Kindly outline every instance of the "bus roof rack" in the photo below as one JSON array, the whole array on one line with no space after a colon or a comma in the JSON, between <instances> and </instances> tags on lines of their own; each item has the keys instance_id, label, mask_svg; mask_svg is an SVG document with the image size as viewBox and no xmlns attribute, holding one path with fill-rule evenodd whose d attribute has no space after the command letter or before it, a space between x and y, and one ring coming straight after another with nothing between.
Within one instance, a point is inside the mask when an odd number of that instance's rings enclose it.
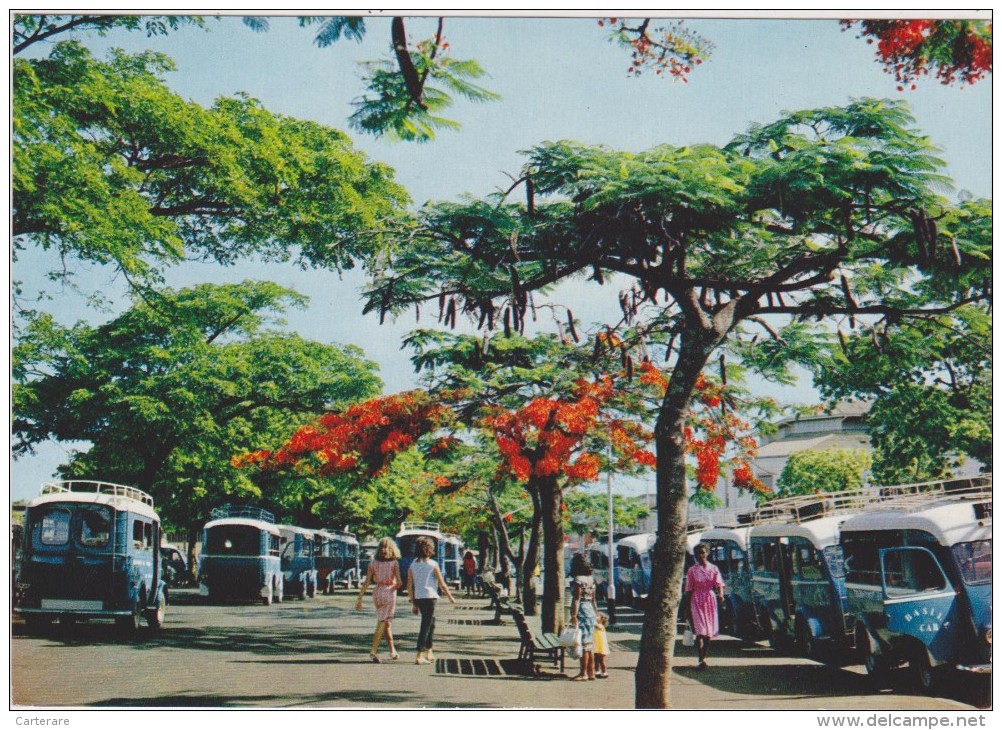
<instances>
[{"instance_id":1,"label":"bus roof rack","mask_svg":"<svg viewBox=\"0 0 1002 730\"><path fill-rule=\"evenodd\" d=\"M212 509L210 515L211 519L238 518L251 519L274 524L275 518L273 513L260 507L245 505L225 504Z\"/></svg>"},{"instance_id":2,"label":"bus roof rack","mask_svg":"<svg viewBox=\"0 0 1002 730\"><path fill-rule=\"evenodd\" d=\"M154 507L153 498L145 492L134 487L101 481L89 480L67 480L62 481L43 483L40 494L71 493L87 493L104 494L133 500Z\"/></svg>"},{"instance_id":3,"label":"bus roof rack","mask_svg":"<svg viewBox=\"0 0 1002 730\"><path fill-rule=\"evenodd\" d=\"M439 523L429 522L403 522L401 525L400 531L417 531L440 532L440 527Z\"/></svg>"},{"instance_id":4,"label":"bus roof rack","mask_svg":"<svg viewBox=\"0 0 1002 730\"><path fill-rule=\"evenodd\" d=\"M780 522L799 523L821 518L865 511L888 510L910 511L938 504L988 498L992 498L992 474L983 474L978 476L900 485L866 487L862 489L804 495L775 499L744 515L739 515L738 520L740 524L758 524Z\"/></svg>"}]
</instances>

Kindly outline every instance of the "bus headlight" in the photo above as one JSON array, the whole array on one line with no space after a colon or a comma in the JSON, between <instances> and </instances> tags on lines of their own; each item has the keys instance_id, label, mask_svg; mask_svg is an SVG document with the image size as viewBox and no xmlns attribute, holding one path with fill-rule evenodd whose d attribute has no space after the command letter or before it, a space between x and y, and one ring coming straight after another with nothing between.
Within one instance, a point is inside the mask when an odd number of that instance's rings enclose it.
<instances>
[{"instance_id":1,"label":"bus headlight","mask_svg":"<svg viewBox=\"0 0 1002 730\"><path fill-rule=\"evenodd\" d=\"M983 631L983 635L984 639L989 646L992 645L992 624L988 624Z\"/></svg>"}]
</instances>

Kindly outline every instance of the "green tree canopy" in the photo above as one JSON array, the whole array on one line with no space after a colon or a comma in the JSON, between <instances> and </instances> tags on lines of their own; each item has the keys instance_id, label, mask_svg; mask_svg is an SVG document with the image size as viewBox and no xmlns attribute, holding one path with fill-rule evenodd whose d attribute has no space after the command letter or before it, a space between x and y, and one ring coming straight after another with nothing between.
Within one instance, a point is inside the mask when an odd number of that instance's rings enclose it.
<instances>
[{"instance_id":1,"label":"green tree canopy","mask_svg":"<svg viewBox=\"0 0 1002 730\"><path fill-rule=\"evenodd\" d=\"M272 114L249 97L221 98L208 109L170 92L163 77L174 65L166 56L153 53L129 55L116 51L104 62L76 42L61 42L44 59L15 58L13 72L12 232L14 254L30 245L54 251L63 259L111 263L131 278L153 277L162 265L190 258L230 263L251 254L278 261L295 258L300 264L347 268L379 246L374 240L345 239L347 232L373 228L378 221L395 213L408 199L388 167L367 162L342 132L316 123Z\"/></svg>"},{"instance_id":2,"label":"green tree canopy","mask_svg":"<svg viewBox=\"0 0 1002 730\"><path fill-rule=\"evenodd\" d=\"M637 706L666 707L687 522L685 473L687 416L700 376L720 348L753 351L759 337L816 348L804 327L867 317L903 319L947 313L991 297L991 241L960 235L962 214L940 193L950 185L932 143L917 130L908 108L901 102L862 98L847 105L784 113L776 122L755 126L726 145L660 146L637 154L567 141L544 143L528 151L523 177L498 196L429 205L410 218L392 235L402 244L368 289L368 307L386 314L428 299L446 299L448 313L471 313L491 325L491 311L508 313L507 319L520 328L530 308L528 293L582 275L602 284L611 273L630 278L634 285L621 296L623 324L642 323L642 330L622 346L639 356L655 331L665 336L651 357L671 369L656 422L658 540L637 675Z\"/></svg>"},{"instance_id":3,"label":"green tree canopy","mask_svg":"<svg viewBox=\"0 0 1002 730\"><path fill-rule=\"evenodd\" d=\"M279 501L274 494L261 495L259 488L229 464L234 453L286 438L295 427L325 408L375 394L381 386L374 367L356 348L326 345L270 329L269 321L288 307L303 304L302 296L271 283L246 282L232 285L200 285L189 289L161 291L151 302L141 301L106 325L61 327L48 315L32 316L12 354L14 457L47 440L91 442L90 449L75 454L62 470L67 477L94 478L133 484L152 493L168 523L186 527L202 518L210 505L228 494Z\"/></svg>"},{"instance_id":4,"label":"green tree canopy","mask_svg":"<svg viewBox=\"0 0 1002 730\"><path fill-rule=\"evenodd\" d=\"M778 480L778 497L784 497L837 492L862 489L864 479L872 463L872 457L869 452L863 449L853 449L833 448L824 450L808 450L795 453L788 459Z\"/></svg>"},{"instance_id":5,"label":"green tree canopy","mask_svg":"<svg viewBox=\"0 0 1002 730\"><path fill-rule=\"evenodd\" d=\"M968 456L990 469L992 465L992 334L990 310L973 304L946 315L899 322L885 320L849 333L813 363L818 385L826 396L839 399L855 397L874 401L866 420L875 452L873 471L875 481L884 484L915 482L946 477ZM982 231L983 241L990 241L990 228Z\"/></svg>"}]
</instances>

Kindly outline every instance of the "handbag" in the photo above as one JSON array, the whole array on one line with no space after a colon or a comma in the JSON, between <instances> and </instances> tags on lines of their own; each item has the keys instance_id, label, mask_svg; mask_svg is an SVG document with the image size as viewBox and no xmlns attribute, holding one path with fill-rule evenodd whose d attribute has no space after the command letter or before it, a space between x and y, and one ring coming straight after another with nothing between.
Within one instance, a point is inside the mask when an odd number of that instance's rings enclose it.
<instances>
[{"instance_id":1,"label":"handbag","mask_svg":"<svg viewBox=\"0 0 1002 730\"><path fill-rule=\"evenodd\" d=\"M692 647L695 643L695 635L691 627L688 624L685 628L683 635L683 645L687 647Z\"/></svg>"},{"instance_id":2,"label":"handbag","mask_svg":"<svg viewBox=\"0 0 1002 730\"><path fill-rule=\"evenodd\" d=\"M567 626L561 633L558 638L561 646L570 649L581 646L582 636L581 629L575 626Z\"/></svg>"}]
</instances>

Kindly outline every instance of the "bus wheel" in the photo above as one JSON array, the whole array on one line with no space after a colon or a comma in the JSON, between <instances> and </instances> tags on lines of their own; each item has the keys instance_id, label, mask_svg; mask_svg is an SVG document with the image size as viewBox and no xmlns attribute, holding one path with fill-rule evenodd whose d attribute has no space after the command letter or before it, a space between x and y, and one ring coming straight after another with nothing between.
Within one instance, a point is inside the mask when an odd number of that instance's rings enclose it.
<instances>
[{"instance_id":1,"label":"bus wheel","mask_svg":"<svg viewBox=\"0 0 1002 730\"><path fill-rule=\"evenodd\" d=\"M909 660L908 670L912 683L916 686L924 693L929 693L935 688L935 673L930 663L925 648L916 650Z\"/></svg>"},{"instance_id":2,"label":"bus wheel","mask_svg":"<svg viewBox=\"0 0 1002 730\"><path fill-rule=\"evenodd\" d=\"M269 582L265 595L262 597L262 601L265 606L271 605L273 600L273 588L272 583Z\"/></svg>"},{"instance_id":3,"label":"bus wheel","mask_svg":"<svg viewBox=\"0 0 1002 730\"><path fill-rule=\"evenodd\" d=\"M307 593L308 597L312 598L316 597L317 593L317 585L316 581L310 581L308 585Z\"/></svg>"},{"instance_id":4,"label":"bus wheel","mask_svg":"<svg viewBox=\"0 0 1002 730\"><path fill-rule=\"evenodd\" d=\"M868 675L880 683L886 680L887 676L887 666L883 659L874 652L871 638L868 631L861 625L856 627L855 638L856 648L860 663L862 663Z\"/></svg>"},{"instance_id":5,"label":"bus wheel","mask_svg":"<svg viewBox=\"0 0 1002 730\"><path fill-rule=\"evenodd\" d=\"M147 625L152 629L157 630L162 628L165 617L167 602L165 593L161 591L157 604L154 608L148 610L146 614Z\"/></svg>"},{"instance_id":6,"label":"bus wheel","mask_svg":"<svg viewBox=\"0 0 1002 730\"><path fill-rule=\"evenodd\" d=\"M300 581L300 585L297 593L297 597L301 600L305 600L308 594L307 584L305 580Z\"/></svg>"},{"instance_id":7,"label":"bus wheel","mask_svg":"<svg viewBox=\"0 0 1002 730\"><path fill-rule=\"evenodd\" d=\"M116 617L116 626L125 634L130 635L134 633L139 629L140 623L140 612L138 606L134 604L130 615Z\"/></svg>"},{"instance_id":8,"label":"bus wheel","mask_svg":"<svg viewBox=\"0 0 1002 730\"><path fill-rule=\"evenodd\" d=\"M796 622L795 635L795 646L798 653L802 656L808 658L813 658L816 652L816 648L814 638L806 621L801 619Z\"/></svg>"}]
</instances>

